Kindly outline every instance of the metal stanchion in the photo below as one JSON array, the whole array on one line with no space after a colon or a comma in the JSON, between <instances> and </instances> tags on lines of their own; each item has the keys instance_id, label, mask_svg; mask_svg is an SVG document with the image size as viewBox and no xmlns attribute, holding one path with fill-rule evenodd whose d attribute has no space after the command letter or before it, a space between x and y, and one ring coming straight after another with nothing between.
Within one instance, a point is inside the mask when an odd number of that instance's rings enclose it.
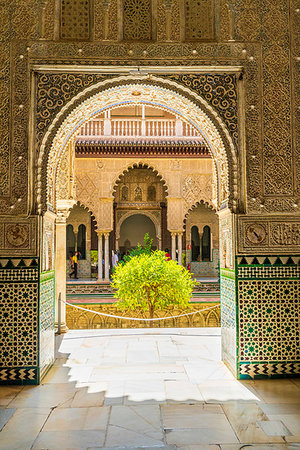
<instances>
[{"instance_id":1,"label":"metal stanchion","mask_svg":"<svg viewBox=\"0 0 300 450\"><path fill-rule=\"evenodd\" d=\"M58 302L58 320L57 335L61 335L61 305L62 307L61 302L62 304L61 299L61 293L59 293Z\"/></svg>"}]
</instances>

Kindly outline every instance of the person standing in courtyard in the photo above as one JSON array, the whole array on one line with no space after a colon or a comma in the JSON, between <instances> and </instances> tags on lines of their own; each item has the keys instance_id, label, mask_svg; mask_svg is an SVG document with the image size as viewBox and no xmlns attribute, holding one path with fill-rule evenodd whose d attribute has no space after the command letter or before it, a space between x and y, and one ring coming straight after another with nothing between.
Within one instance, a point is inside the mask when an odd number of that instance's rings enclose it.
<instances>
[{"instance_id":1,"label":"person standing in courtyard","mask_svg":"<svg viewBox=\"0 0 300 450\"><path fill-rule=\"evenodd\" d=\"M78 252L76 251L72 258L72 266L73 270L72 271L69 275L70 275L70 279L74 274L74 279L78 279L77 273L78 269Z\"/></svg>"}]
</instances>

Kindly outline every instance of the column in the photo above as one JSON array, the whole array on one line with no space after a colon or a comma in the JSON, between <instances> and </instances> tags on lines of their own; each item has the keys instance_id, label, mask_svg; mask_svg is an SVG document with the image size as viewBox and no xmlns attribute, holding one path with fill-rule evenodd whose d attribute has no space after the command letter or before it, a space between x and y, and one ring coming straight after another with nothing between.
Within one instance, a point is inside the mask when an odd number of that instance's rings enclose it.
<instances>
[{"instance_id":1,"label":"column","mask_svg":"<svg viewBox=\"0 0 300 450\"><path fill-rule=\"evenodd\" d=\"M171 232L173 233L171 233L172 245L171 254L172 260L176 261L176 233Z\"/></svg>"},{"instance_id":2,"label":"column","mask_svg":"<svg viewBox=\"0 0 300 450\"><path fill-rule=\"evenodd\" d=\"M55 253L55 323L56 329L58 324L58 302L59 294L61 294L61 332L67 332L66 321L66 306L64 302L66 301L66 217L58 217L56 220L56 230Z\"/></svg>"},{"instance_id":3,"label":"column","mask_svg":"<svg viewBox=\"0 0 300 450\"><path fill-rule=\"evenodd\" d=\"M181 119L176 119L175 126L175 133L176 137L180 137L183 136L183 124Z\"/></svg>"},{"instance_id":4,"label":"column","mask_svg":"<svg viewBox=\"0 0 300 450\"><path fill-rule=\"evenodd\" d=\"M142 108L142 113L141 130L141 136L146 136L146 128L145 111L145 106L143 103Z\"/></svg>"},{"instance_id":5,"label":"column","mask_svg":"<svg viewBox=\"0 0 300 450\"><path fill-rule=\"evenodd\" d=\"M103 247L102 243L103 239L103 233L101 232L97 232L98 240L98 280L96 281L101 282L103 281Z\"/></svg>"},{"instance_id":6,"label":"column","mask_svg":"<svg viewBox=\"0 0 300 450\"><path fill-rule=\"evenodd\" d=\"M105 240L104 255L104 262L105 282L109 282L109 237L110 233L109 232L105 232L104 235Z\"/></svg>"},{"instance_id":7,"label":"column","mask_svg":"<svg viewBox=\"0 0 300 450\"><path fill-rule=\"evenodd\" d=\"M104 126L104 136L110 136L111 134L111 124L110 111L105 111Z\"/></svg>"},{"instance_id":8,"label":"column","mask_svg":"<svg viewBox=\"0 0 300 450\"><path fill-rule=\"evenodd\" d=\"M182 265L182 238L183 234L184 233L181 232L177 233L178 239L178 264Z\"/></svg>"},{"instance_id":9,"label":"column","mask_svg":"<svg viewBox=\"0 0 300 450\"><path fill-rule=\"evenodd\" d=\"M78 230L76 231L74 231L75 241L75 253L78 249Z\"/></svg>"}]
</instances>

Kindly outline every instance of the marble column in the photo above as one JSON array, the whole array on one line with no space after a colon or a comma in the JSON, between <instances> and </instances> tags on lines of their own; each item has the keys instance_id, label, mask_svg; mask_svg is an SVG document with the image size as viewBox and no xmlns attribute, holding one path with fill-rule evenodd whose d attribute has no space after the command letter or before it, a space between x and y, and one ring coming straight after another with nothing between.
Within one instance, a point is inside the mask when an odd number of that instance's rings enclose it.
<instances>
[{"instance_id":1,"label":"marble column","mask_svg":"<svg viewBox=\"0 0 300 450\"><path fill-rule=\"evenodd\" d=\"M183 234L184 233L181 232L177 233L178 239L178 264L182 265L182 238Z\"/></svg>"},{"instance_id":2,"label":"marble column","mask_svg":"<svg viewBox=\"0 0 300 450\"><path fill-rule=\"evenodd\" d=\"M103 240L103 233L101 232L97 232L98 240L98 280L96 281L101 282L103 281Z\"/></svg>"},{"instance_id":3,"label":"marble column","mask_svg":"<svg viewBox=\"0 0 300 450\"><path fill-rule=\"evenodd\" d=\"M105 282L109 282L109 237L110 233L109 232L105 232L104 235L105 240L104 253L104 262Z\"/></svg>"},{"instance_id":4,"label":"marble column","mask_svg":"<svg viewBox=\"0 0 300 450\"><path fill-rule=\"evenodd\" d=\"M75 241L75 253L78 249L78 230L76 231L74 231Z\"/></svg>"},{"instance_id":5,"label":"marble column","mask_svg":"<svg viewBox=\"0 0 300 450\"><path fill-rule=\"evenodd\" d=\"M56 221L55 262L55 326L57 329L58 321L58 311L59 303L58 305L59 294L61 294L61 332L67 332L66 321L66 306L64 302L66 301L66 217L58 217Z\"/></svg>"},{"instance_id":6,"label":"marble column","mask_svg":"<svg viewBox=\"0 0 300 450\"><path fill-rule=\"evenodd\" d=\"M172 260L176 261L176 233L171 233L172 244L171 253Z\"/></svg>"}]
</instances>

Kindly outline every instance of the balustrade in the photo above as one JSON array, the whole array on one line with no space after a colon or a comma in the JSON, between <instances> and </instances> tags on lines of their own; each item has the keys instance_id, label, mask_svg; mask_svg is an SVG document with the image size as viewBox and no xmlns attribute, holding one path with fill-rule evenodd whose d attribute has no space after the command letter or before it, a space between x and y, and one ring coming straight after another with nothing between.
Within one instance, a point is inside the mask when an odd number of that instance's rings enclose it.
<instances>
[{"instance_id":1,"label":"balustrade","mask_svg":"<svg viewBox=\"0 0 300 450\"><path fill-rule=\"evenodd\" d=\"M91 120L82 126L78 138L82 138L91 139L104 136L117 137L122 137L126 138L131 137L151 137L149 138L159 137L163 138L170 137L198 137L200 136L196 129L191 125L178 119L177 120L167 119L146 119L132 118L112 119L107 117L103 119L95 119Z\"/></svg>"}]
</instances>

